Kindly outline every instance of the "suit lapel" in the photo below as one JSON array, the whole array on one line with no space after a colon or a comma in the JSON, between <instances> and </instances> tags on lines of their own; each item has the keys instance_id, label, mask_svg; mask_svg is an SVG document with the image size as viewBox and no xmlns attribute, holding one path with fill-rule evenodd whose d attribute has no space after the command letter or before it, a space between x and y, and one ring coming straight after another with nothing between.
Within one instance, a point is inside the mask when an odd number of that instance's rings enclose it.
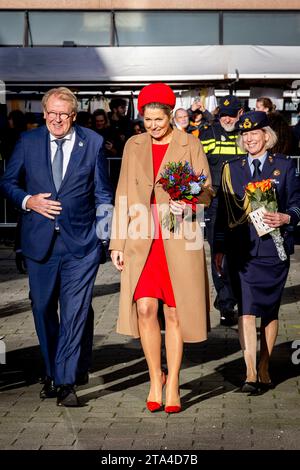
<instances>
[{"instance_id":1,"label":"suit lapel","mask_svg":"<svg viewBox=\"0 0 300 470\"><path fill-rule=\"evenodd\" d=\"M71 154L67 169L65 174L58 192L61 192L65 185L66 185L69 178L76 168L78 164L84 155L86 150L86 145L87 145L85 136L81 133L79 128L75 127L75 131L76 133L74 146Z\"/></svg>"},{"instance_id":2,"label":"suit lapel","mask_svg":"<svg viewBox=\"0 0 300 470\"><path fill-rule=\"evenodd\" d=\"M39 148L44 149L44 152L41 152L41 157L39 158L45 158L45 163L44 165L42 161L41 163L41 167L46 168L47 176L47 177L50 182L52 189L51 193L55 195L57 194L53 178L52 169L51 156L50 139L50 135L48 130L46 126L40 129L42 133L41 136L40 144Z\"/></svg>"}]
</instances>

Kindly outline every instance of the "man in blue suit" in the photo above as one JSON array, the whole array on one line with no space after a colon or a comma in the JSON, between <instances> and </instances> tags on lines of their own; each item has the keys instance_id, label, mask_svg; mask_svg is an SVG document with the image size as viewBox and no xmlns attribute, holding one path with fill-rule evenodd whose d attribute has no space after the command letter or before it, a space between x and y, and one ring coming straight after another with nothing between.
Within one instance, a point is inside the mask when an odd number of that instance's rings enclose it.
<instances>
[{"instance_id":1,"label":"man in blue suit","mask_svg":"<svg viewBox=\"0 0 300 470\"><path fill-rule=\"evenodd\" d=\"M35 324L46 368L46 379L39 397L46 398L57 396L57 405L78 407L79 403L74 387L87 374L92 342L92 291L104 245L108 243L113 198L102 148L103 138L90 130L75 125L77 106L76 96L67 88L61 87L47 91L42 101L46 126L22 134L10 159L0 187L6 197L23 210L21 242L28 269L31 301ZM20 185L21 177L25 184ZM58 303L60 308L58 317Z\"/></svg>"}]
</instances>

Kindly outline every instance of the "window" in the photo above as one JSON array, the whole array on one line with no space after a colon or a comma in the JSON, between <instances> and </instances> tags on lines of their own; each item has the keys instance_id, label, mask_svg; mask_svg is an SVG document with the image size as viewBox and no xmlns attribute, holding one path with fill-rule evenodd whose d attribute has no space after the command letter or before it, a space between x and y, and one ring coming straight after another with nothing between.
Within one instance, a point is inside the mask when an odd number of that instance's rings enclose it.
<instances>
[{"instance_id":1,"label":"window","mask_svg":"<svg viewBox=\"0 0 300 470\"><path fill-rule=\"evenodd\" d=\"M116 12L116 45L123 46L135 46L184 45L214 45L219 43L219 16L217 11L213 13L196 11L188 12L169 11L167 12L149 11L141 12Z\"/></svg>"},{"instance_id":2,"label":"window","mask_svg":"<svg viewBox=\"0 0 300 470\"><path fill-rule=\"evenodd\" d=\"M0 11L0 46L22 46L23 44L24 17L24 12L14 12Z\"/></svg>"},{"instance_id":3,"label":"window","mask_svg":"<svg viewBox=\"0 0 300 470\"><path fill-rule=\"evenodd\" d=\"M256 13L240 12L223 13L224 23L224 32L223 30L224 45L251 45L278 45L285 46L300 45L300 13L296 11L292 13L288 12L260 12Z\"/></svg>"},{"instance_id":4,"label":"window","mask_svg":"<svg viewBox=\"0 0 300 470\"><path fill-rule=\"evenodd\" d=\"M35 46L39 45L58 46L62 46L63 44L83 46L101 46L110 44L110 12L75 12L71 11L67 12L51 12L30 12L29 17L32 39L32 44Z\"/></svg>"}]
</instances>

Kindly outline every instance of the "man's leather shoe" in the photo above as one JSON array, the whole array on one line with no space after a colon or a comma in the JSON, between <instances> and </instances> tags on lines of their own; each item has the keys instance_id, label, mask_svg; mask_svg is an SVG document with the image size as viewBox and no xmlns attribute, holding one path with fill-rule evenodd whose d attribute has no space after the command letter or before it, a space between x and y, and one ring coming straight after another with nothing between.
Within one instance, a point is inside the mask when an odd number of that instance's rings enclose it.
<instances>
[{"instance_id":1,"label":"man's leather shoe","mask_svg":"<svg viewBox=\"0 0 300 470\"><path fill-rule=\"evenodd\" d=\"M89 375L87 371L85 374L78 374L76 380L75 385L79 386L88 384L89 380Z\"/></svg>"},{"instance_id":2,"label":"man's leather shoe","mask_svg":"<svg viewBox=\"0 0 300 470\"><path fill-rule=\"evenodd\" d=\"M53 381L50 377L46 377L44 381L44 384L40 392L40 398L42 399L53 398L57 397L57 387L55 386Z\"/></svg>"},{"instance_id":3,"label":"man's leather shoe","mask_svg":"<svg viewBox=\"0 0 300 470\"><path fill-rule=\"evenodd\" d=\"M220 325L225 326L233 326L237 324L236 312L233 310L222 310L220 313Z\"/></svg>"},{"instance_id":4,"label":"man's leather shoe","mask_svg":"<svg viewBox=\"0 0 300 470\"><path fill-rule=\"evenodd\" d=\"M81 406L75 391L73 385L61 385L59 389L57 399L57 406L73 407L77 407Z\"/></svg>"}]
</instances>

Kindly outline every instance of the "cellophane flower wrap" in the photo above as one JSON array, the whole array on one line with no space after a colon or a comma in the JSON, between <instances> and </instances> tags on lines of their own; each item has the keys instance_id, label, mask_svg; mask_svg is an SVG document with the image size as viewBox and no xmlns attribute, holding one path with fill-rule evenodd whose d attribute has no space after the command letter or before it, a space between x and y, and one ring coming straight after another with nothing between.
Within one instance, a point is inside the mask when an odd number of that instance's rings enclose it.
<instances>
[{"instance_id":1,"label":"cellophane flower wrap","mask_svg":"<svg viewBox=\"0 0 300 470\"><path fill-rule=\"evenodd\" d=\"M246 194L249 200L251 206L251 210L253 211L261 207L265 207L268 212L276 212L278 209L276 194L272 179L267 179L261 181L248 183L245 189ZM273 240L279 257L282 261L286 261L287 257L284 247L284 241L279 228L276 228L270 232L270 234Z\"/></svg>"},{"instance_id":2,"label":"cellophane flower wrap","mask_svg":"<svg viewBox=\"0 0 300 470\"><path fill-rule=\"evenodd\" d=\"M158 182L162 185L162 187L169 195L172 200L177 201L182 201L191 205L194 214L196 211L196 205L199 201L199 196L205 183L208 178L202 173L197 175L189 162L181 162L169 162L165 167ZM174 231L177 219L175 218L174 214L170 213L167 219L164 220L165 224L168 224L170 231Z\"/></svg>"}]
</instances>

